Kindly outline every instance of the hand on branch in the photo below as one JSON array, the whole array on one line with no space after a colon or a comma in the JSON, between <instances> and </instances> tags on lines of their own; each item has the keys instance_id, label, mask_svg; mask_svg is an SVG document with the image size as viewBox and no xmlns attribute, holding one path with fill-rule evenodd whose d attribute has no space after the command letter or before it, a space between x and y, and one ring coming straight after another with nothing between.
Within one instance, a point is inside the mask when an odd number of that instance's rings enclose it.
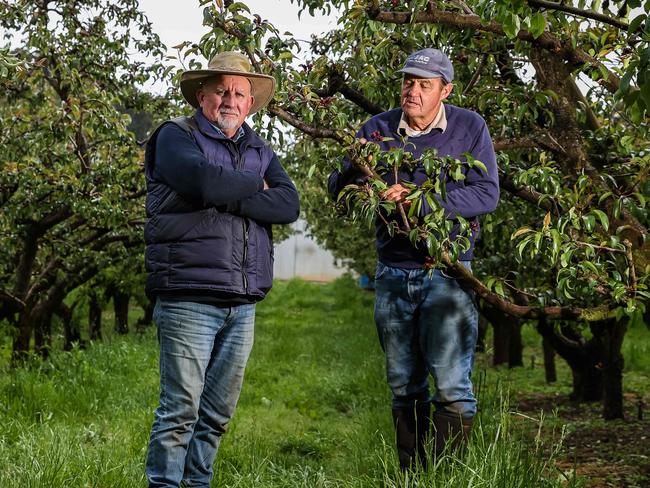
<instances>
[{"instance_id":1,"label":"hand on branch","mask_svg":"<svg viewBox=\"0 0 650 488\"><path fill-rule=\"evenodd\" d=\"M396 183L383 192L382 192L381 196L384 200L391 201L396 203L400 203L405 206L410 205L411 201L406 199L406 198L410 192L410 190L399 183Z\"/></svg>"}]
</instances>

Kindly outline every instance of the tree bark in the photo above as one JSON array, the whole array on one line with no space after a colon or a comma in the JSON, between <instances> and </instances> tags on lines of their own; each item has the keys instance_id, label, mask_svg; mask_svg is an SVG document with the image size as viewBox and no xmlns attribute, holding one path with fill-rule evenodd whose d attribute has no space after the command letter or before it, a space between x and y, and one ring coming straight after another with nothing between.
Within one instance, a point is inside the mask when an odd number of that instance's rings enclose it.
<instances>
[{"instance_id":1,"label":"tree bark","mask_svg":"<svg viewBox=\"0 0 650 488\"><path fill-rule=\"evenodd\" d=\"M483 314L479 314L478 331L478 335L476 347L476 352L485 352L486 348L485 343L485 339L487 334L488 326L489 328L489 323Z\"/></svg>"},{"instance_id":2,"label":"tree bark","mask_svg":"<svg viewBox=\"0 0 650 488\"><path fill-rule=\"evenodd\" d=\"M625 320L618 322L614 319L592 324L591 329L594 334L594 339L599 342L599 346L603 351L603 361L602 368L604 383L603 408L603 416L605 420L620 419L624 419L623 400L623 375L624 359L621 351L624 337L627 330L627 322Z\"/></svg>"},{"instance_id":3,"label":"tree bark","mask_svg":"<svg viewBox=\"0 0 650 488\"><path fill-rule=\"evenodd\" d=\"M128 334L129 330L128 325L128 310L130 298L129 294L118 291L114 291L112 295L115 315L115 332L121 335Z\"/></svg>"},{"instance_id":4,"label":"tree bark","mask_svg":"<svg viewBox=\"0 0 650 488\"><path fill-rule=\"evenodd\" d=\"M25 360L29 353L30 349L30 345L33 329L29 314L22 312L19 315L17 322L17 334L13 340L11 361L14 366Z\"/></svg>"},{"instance_id":5,"label":"tree bark","mask_svg":"<svg viewBox=\"0 0 650 488\"><path fill-rule=\"evenodd\" d=\"M544 358L545 379L548 384L557 382L557 377L555 359L555 352L551 343L547 338L543 338L542 343Z\"/></svg>"},{"instance_id":6,"label":"tree bark","mask_svg":"<svg viewBox=\"0 0 650 488\"><path fill-rule=\"evenodd\" d=\"M569 397L573 400L579 402L589 402L601 400L603 395L603 376L602 372L603 352L599 345L598 341L593 338L587 341L578 333L573 330L570 324L556 327L543 318L538 321L538 330L544 339L548 341L559 355L567 362L571 369L573 378L573 391Z\"/></svg>"},{"instance_id":7,"label":"tree bark","mask_svg":"<svg viewBox=\"0 0 650 488\"><path fill-rule=\"evenodd\" d=\"M523 348L521 334L522 321L508 315L496 308L483 304L481 308L481 313L493 327L493 365L496 366L507 363L510 368L519 366L523 366ZM515 300L519 301L519 297Z\"/></svg>"},{"instance_id":8,"label":"tree bark","mask_svg":"<svg viewBox=\"0 0 650 488\"><path fill-rule=\"evenodd\" d=\"M509 368L519 367L523 367L523 346L521 333L521 329L523 324L521 320L511 320L509 324L509 337L508 364Z\"/></svg>"},{"instance_id":9,"label":"tree bark","mask_svg":"<svg viewBox=\"0 0 650 488\"><path fill-rule=\"evenodd\" d=\"M95 292L91 292L89 296L89 311L88 309L89 330L90 340L96 341L102 339L102 333L101 329L102 325L102 307L98 296Z\"/></svg>"},{"instance_id":10,"label":"tree bark","mask_svg":"<svg viewBox=\"0 0 650 488\"><path fill-rule=\"evenodd\" d=\"M143 307L144 313L143 317L138 320L136 324L136 330L140 333L144 332L153 322L153 314L155 303L148 299L146 305Z\"/></svg>"},{"instance_id":11,"label":"tree bark","mask_svg":"<svg viewBox=\"0 0 650 488\"><path fill-rule=\"evenodd\" d=\"M82 346L81 331L78 323L73 321L73 314L76 303L72 308L65 305L65 304L61 304L57 313L61 318L63 322L64 340L63 351L69 351L73 349L75 342L81 346Z\"/></svg>"}]
</instances>

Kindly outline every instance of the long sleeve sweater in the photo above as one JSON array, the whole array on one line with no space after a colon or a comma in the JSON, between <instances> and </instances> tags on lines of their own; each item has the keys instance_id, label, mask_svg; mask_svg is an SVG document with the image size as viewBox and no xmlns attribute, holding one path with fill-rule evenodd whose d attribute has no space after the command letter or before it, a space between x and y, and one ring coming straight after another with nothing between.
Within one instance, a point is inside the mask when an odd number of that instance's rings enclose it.
<instances>
[{"instance_id":1,"label":"long sleeve sweater","mask_svg":"<svg viewBox=\"0 0 650 488\"><path fill-rule=\"evenodd\" d=\"M408 138L409 149L417 159L425 149L436 148L439 156L451 156L465 162L464 153L470 153L473 158L482 162L487 167L487 173L476 167L463 166L465 179L459 182L446 177L446 199L436 196L439 203L446 211L447 218L452 219L459 216L472 221L471 248L460 256L460 260L472 260L475 241L479 233L478 216L491 212L495 209L499 198L499 185L496 158L488 129L482 117L474 112L445 103L447 126L444 131L436 129L422 136ZM424 246L414 247L404 235L390 235L382 219L376 219L377 248L379 261L390 266L412 269L421 267L427 255ZM401 109L395 109L375 116L365 123L357 135L368 140L377 139L377 135L393 139L379 142L381 149L385 151L402 145L402 136L397 132L402 113ZM328 188L335 198L343 187L357 179L361 174L345 160L341 171L334 171L329 177ZM419 187L429 178L421 164L413 172L399 171L399 181L413 182ZM396 183L392 172L387 172L383 179L390 185ZM423 198L421 216L431 212L429 205ZM457 224L452 235L458 232Z\"/></svg>"}]
</instances>

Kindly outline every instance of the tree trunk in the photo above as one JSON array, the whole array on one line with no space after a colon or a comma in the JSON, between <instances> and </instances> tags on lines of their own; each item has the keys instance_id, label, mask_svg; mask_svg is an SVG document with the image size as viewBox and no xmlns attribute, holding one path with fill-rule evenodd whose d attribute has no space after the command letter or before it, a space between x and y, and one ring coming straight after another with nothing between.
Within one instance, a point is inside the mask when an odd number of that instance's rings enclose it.
<instances>
[{"instance_id":1,"label":"tree trunk","mask_svg":"<svg viewBox=\"0 0 650 488\"><path fill-rule=\"evenodd\" d=\"M50 310L45 309L42 314L38 315L34 322L35 327L34 332L34 350L41 356L43 360L47 360L49 358L52 345L51 334L53 314Z\"/></svg>"},{"instance_id":2,"label":"tree trunk","mask_svg":"<svg viewBox=\"0 0 650 488\"><path fill-rule=\"evenodd\" d=\"M30 349L30 343L33 331L33 327L29 315L26 310L22 310L19 315L17 325L17 332L18 332L13 341L11 362L14 366L25 360L29 353Z\"/></svg>"},{"instance_id":3,"label":"tree trunk","mask_svg":"<svg viewBox=\"0 0 650 488\"><path fill-rule=\"evenodd\" d=\"M509 359L508 355L510 346L509 341L509 326L503 322L491 321L493 329L493 365L496 366L507 363Z\"/></svg>"},{"instance_id":4,"label":"tree trunk","mask_svg":"<svg viewBox=\"0 0 650 488\"><path fill-rule=\"evenodd\" d=\"M69 351L73 349L75 343L82 347L81 331L78 323L73 321L73 314L76 304L71 307L66 306L65 304L61 304L57 313L61 318L63 322L64 340L63 351Z\"/></svg>"},{"instance_id":5,"label":"tree trunk","mask_svg":"<svg viewBox=\"0 0 650 488\"><path fill-rule=\"evenodd\" d=\"M573 378L573 390L570 399L581 402L601 401L603 394L603 377L602 373L603 351L599 346L598 342L593 338L587 341L569 325L555 327L543 318L538 321L538 330L544 339L548 341L559 355L567 362L571 369Z\"/></svg>"},{"instance_id":6,"label":"tree trunk","mask_svg":"<svg viewBox=\"0 0 650 488\"><path fill-rule=\"evenodd\" d=\"M96 341L102 339L102 334L101 330L102 322L102 307L99 298L95 292L91 292L89 296L89 314L88 318L89 322L89 332L90 340Z\"/></svg>"},{"instance_id":7,"label":"tree trunk","mask_svg":"<svg viewBox=\"0 0 650 488\"><path fill-rule=\"evenodd\" d=\"M508 362L509 368L519 367L523 367L523 346L521 333L521 329L523 324L521 320L514 319L510 321L509 332L509 339Z\"/></svg>"},{"instance_id":8,"label":"tree trunk","mask_svg":"<svg viewBox=\"0 0 650 488\"><path fill-rule=\"evenodd\" d=\"M542 344L544 357L544 361L545 377L547 383L553 383L557 381L556 367L555 360L555 352L549 340L543 337Z\"/></svg>"},{"instance_id":9,"label":"tree trunk","mask_svg":"<svg viewBox=\"0 0 650 488\"><path fill-rule=\"evenodd\" d=\"M593 338L587 341L584 351L576 351L576 354L571 356L567 361L572 370L573 380L573 392L571 396L572 399L579 402L593 402L602 400L604 390L602 364L602 350Z\"/></svg>"},{"instance_id":10,"label":"tree trunk","mask_svg":"<svg viewBox=\"0 0 650 488\"><path fill-rule=\"evenodd\" d=\"M153 314L155 303L148 299L146 304L143 308L144 312L144 316L137 321L136 326L136 330L140 333L144 332L153 322ZM478 349L478 343L477 345L477 351Z\"/></svg>"},{"instance_id":11,"label":"tree trunk","mask_svg":"<svg viewBox=\"0 0 650 488\"><path fill-rule=\"evenodd\" d=\"M514 367L523 366L523 347L521 333L522 321L505 313L498 309L489 305L482 303L480 310L481 315L493 326L493 366L508 363L510 368ZM517 294L514 298L515 303L522 305L527 305L527 297Z\"/></svg>"},{"instance_id":12,"label":"tree trunk","mask_svg":"<svg viewBox=\"0 0 650 488\"><path fill-rule=\"evenodd\" d=\"M621 350L625 334L627 330L627 321L622 321L618 322L614 319L592 324L591 329L594 334L594 339L599 342L600 348L604 351L602 368L604 383L603 408L603 418L606 420L619 419L624 419L623 402L623 374L624 360Z\"/></svg>"},{"instance_id":13,"label":"tree trunk","mask_svg":"<svg viewBox=\"0 0 650 488\"><path fill-rule=\"evenodd\" d=\"M116 290L113 294L113 301L115 317L115 332L122 335L128 334L128 310L130 298L130 295Z\"/></svg>"}]
</instances>

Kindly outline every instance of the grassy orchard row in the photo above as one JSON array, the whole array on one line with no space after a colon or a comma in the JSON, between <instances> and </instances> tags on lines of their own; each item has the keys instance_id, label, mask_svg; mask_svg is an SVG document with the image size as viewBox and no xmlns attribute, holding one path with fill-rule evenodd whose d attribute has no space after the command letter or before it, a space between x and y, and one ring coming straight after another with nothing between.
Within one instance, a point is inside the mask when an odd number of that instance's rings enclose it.
<instances>
[{"instance_id":1,"label":"grassy orchard row","mask_svg":"<svg viewBox=\"0 0 650 488\"><path fill-rule=\"evenodd\" d=\"M388 390L384 381L383 358L377 342L372 317L373 295L358 289L350 279L342 279L332 284L318 285L295 281L277 283L273 292L258 308L256 342L237 414L224 441L217 463L216 486L241 487L356 487L473 486L485 487L580 486L570 473L561 473L553 467L554 450L560 445L561 430L515 413L504 384L514 391L532 389L548 392L541 367L496 372L479 363L476 378L481 408L470 452L466 460L446 459L434 471L406 480L400 478L394 452ZM113 337L84 351L56 352L50 361L11 371L4 366L0 374L0 487L144 487L144 460L153 410L156 405L158 373L156 335L153 329L141 336ZM637 341L631 357L648 372L648 345ZM559 364L563 394L569 391L570 373ZM528 360L539 339L532 331L526 336ZM522 441L521 430L541 432L530 441ZM478 362L488 361L482 354ZM642 389L642 379L635 385Z\"/></svg>"}]
</instances>

